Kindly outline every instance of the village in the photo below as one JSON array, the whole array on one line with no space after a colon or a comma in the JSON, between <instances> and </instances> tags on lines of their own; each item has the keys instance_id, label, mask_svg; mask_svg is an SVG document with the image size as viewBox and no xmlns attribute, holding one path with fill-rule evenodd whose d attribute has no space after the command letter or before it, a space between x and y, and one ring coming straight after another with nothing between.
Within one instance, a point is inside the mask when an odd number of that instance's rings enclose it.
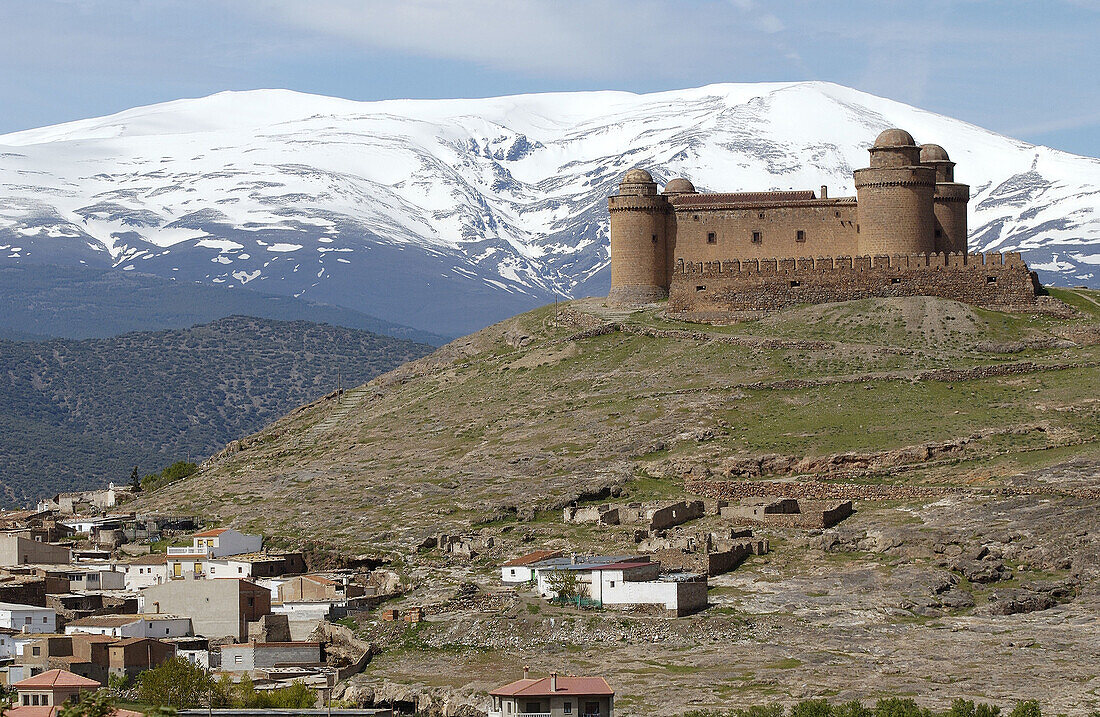
<instances>
[{"instance_id":1,"label":"village","mask_svg":"<svg viewBox=\"0 0 1100 717\"><path fill-rule=\"evenodd\" d=\"M365 669L375 648L357 638L344 624L370 620L414 625L428 618L425 608L402 599L410 588L397 573L366 561L344 560L341 567L318 570L303 551L269 548L263 536L205 524L200 517L139 515L123 510L133 490L112 485L108 489L56 495L33 509L0 513L0 683L15 695L14 716L23 708L56 705L84 691L136 684L141 675L175 658L263 693L302 685L315 695L315 708L332 711L331 697L338 684ZM767 553L769 540L753 536L752 526L829 526L852 514L851 501L820 502L753 498L734 503L707 500L566 506L562 524L626 528L635 546L603 556L541 548L500 561L500 584L489 590L517 592L550 603L582 609L620 609L671 619L707 610L708 578L736 569L746 558ZM612 714L613 692L604 679L553 674L534 679L526 671L523 678L490 693L491 714ZM439 535L420 547L451 560L470 561L493 540L485 537ZM728 526L720 530L693 530L687 525L708 515ZM381 714L378 707L354 714Z\"/></svg>"}]
</instances>

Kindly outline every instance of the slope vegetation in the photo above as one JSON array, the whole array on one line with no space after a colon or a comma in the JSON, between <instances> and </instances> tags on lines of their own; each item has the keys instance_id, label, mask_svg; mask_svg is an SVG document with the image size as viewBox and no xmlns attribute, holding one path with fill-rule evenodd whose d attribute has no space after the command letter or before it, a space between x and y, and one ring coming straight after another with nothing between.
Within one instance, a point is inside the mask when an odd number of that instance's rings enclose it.
<instances>
[{"instance_id":1,"label":"slope vegetation","mask_svg":"<svg viewBox=\"0 0 1100 717\"><path fill-rule=\"evenodd\" d=\"M294 407L335 389L341 376L352 386L430 351L430 346L362 331L300 321L286 322L236 316L187 329L130 333L106 339L0 342L0 477L6 502L20 503L45 494L126 481L134 464L145 474L179 459L202 459L232 439L251 433Z\"/></svg>"},{"instance_id":2,"label":"slope vegetation","mask_svg":"<svg viewBox=\"0 0 1100 717\"><path fill-rule=\"evenodd\" d=\"M321 400L230 446L195 477L147 498L146 507L209 511L251 528L305 538L321 534L351 548L409 546L440 529L457 530L505 515L549 509L587 495L602 495L615 486L666 495L678 492L684 475L741 478L828 472L842 453L861 481L938 485L968 483L996 485L1018 471L1096 449L1100 347L1096 346L1096 311L1067 318L998 314L937 298L858 301L793 310L760 321L710 327L669 322L657 311L611 312L594 299L544 307L459 340L341 397ZM1084 291L1064 294L1088 307ZM915 447L946 444L929 452Z\"/></svg>"}]
</instances>

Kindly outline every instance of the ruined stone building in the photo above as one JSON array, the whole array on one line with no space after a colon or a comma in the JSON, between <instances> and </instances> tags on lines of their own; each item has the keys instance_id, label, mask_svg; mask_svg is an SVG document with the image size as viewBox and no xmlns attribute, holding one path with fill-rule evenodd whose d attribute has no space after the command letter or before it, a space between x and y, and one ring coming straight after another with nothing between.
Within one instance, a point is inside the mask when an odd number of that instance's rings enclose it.
<instances>
[{"instance_id":1,"label":"ruined stone building","mask_svg":"<svg viewBox=\"0 0 1100 717\"><path fill-rule=\"evenodd\" d=\"M954 165L944 148L934 144L918 145L907 131L892 128L881 133L870 149L870 166L854 172L856 196L829 198L823 185L819 195L812 190L722 193L699 193L687 178L670 179L660 193L650 173L637 167L625 173L617 195L609 197L611 249L611 303L630 306L669 298L669 310L694 313L775 309L798 304L882 296L934 295L990 306L1034 305L1039 283L1018 254L967 254L967 209L969 186L954 181Z\"/></svg>"}]
</instances>

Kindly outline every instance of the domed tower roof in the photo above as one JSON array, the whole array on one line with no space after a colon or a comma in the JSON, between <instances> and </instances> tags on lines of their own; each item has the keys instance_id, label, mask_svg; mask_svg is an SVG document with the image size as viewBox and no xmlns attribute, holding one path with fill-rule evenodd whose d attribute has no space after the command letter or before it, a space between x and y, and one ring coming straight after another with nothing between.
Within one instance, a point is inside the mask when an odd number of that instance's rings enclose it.
<instances>
[{"instance_id":1,"label":"domed tower roof","mask_svg":"<svg viewBox=\"0 0 1100 717\"><path fill-rule=\"evenodd\" d=\"M652 175L647 171L638 167L630 169L626 172L621 181L621 184L640 184L653 182Z\"/></svg>"},{"instance_id":2,"label":"domed tower roof","mask_svg":"<svg viewBox=\"0 0 1100 717\"><path fill-rule=\"evenodd\" d=\"M950 161L948 154L941 145L933 144L925 144L921 145L920 160L923 163Z\"/></svg>"},{"instance_id":3,"label":"domed tower roof","mask_svg":"<svg viewBox=\"0 0 1100 717\"><path fill-rule=\"evenodd\" d=\"M625 173L619 187L619 195L626 195L643 196L657 194L657 186L649 172L640 168L632 168Z\"/></svg>"},{"instance_id":4,"label":"domed tower roof","mask_svg":"<svg viewBox=\"0 0 1100 717\"><path fill-rule=\"evenodd\" d=\"M665 186L663 192L665 194L682 194L695 193L696 191L692 182L685 178L676 178L669 181Z\"/></svg>"},{"instance_id":5,"label":"domed tower roof","mask_svg":"<svg viewBox=\"0 0 1100 717\"><path fill-rule=\"evenodd\" d=\"M916 145L914 138L910 133L902 129L896 128L892 128L884 131L879 134L874 143L874 147L878 148L901 147L910 147Z\"/></svg>"}]
</instances>

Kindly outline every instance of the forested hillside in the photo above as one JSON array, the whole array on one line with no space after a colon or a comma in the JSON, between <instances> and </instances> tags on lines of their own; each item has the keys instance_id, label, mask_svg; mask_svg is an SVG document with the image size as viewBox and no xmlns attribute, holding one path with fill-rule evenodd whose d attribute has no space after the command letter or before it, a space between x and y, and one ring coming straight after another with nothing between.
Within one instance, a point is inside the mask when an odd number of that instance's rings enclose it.
<instances>
[{"instance_id":1,"label":"forested hillside","mask_svg":"<svg viewBox=\"0 0 1100 717\"><path fill-rule=\"evenodd\" d=\"M22 503L42 495L127 481L134 464L143 476L179 459L201 460L232 439L251 433L289 410L335 389L342 376L344 386L353 386L432 350L431 346L363 331L301 321L290 322L235 316L187 329L128 333L113 338L32 342L0 341L0 489L3 503Z\"/></svg>"}]
</instances>

